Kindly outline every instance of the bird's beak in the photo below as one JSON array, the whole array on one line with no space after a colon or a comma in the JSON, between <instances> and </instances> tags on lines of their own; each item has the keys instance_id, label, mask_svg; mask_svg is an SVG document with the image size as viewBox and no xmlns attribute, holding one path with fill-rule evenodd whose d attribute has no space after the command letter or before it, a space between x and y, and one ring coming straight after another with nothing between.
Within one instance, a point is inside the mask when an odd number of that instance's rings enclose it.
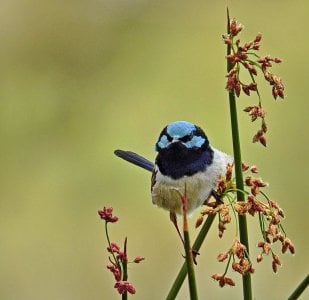
<instances>
[{"instance_id":1,"label":"bird's beak","mask_svg":"<svg viewBox=\"0 0 309 300\"><path fill-rule=\"evenodd\" d=\"M173 138L171 142L172 143L174 143L179 142L179 138L180 137L177 136L173 137Z\"/></svg>"},{"instance_id":2,"label":"bird's beak","mask_svg":"<svg viewBox=\"0 0 309 300\"><path fill-rule=\"evenodd\" d=\"M171 148L179 150L186 148L186 147L181 141L178 137L174 137L172 141L170 143L168 148Z\"/></svg>"}]
</instances>

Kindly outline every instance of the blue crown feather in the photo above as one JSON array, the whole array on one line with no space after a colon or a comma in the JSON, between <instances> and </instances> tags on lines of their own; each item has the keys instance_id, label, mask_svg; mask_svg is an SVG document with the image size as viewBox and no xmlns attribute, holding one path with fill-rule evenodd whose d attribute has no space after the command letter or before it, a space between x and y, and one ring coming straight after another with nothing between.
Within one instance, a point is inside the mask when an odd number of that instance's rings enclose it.
<instances>
[{"instance_id":1,"label":"blue crown feather","mask_svg":"<svg viewBox=\"0 0 309 300\"><path fill-rule=\"evenodd\" d=\"M178 121L172 123L167 126L167 133L172 137L178 137L180 138L189 135L196 129L195 125L189 122L185 121Z\"/></svg>"}]
</instances>

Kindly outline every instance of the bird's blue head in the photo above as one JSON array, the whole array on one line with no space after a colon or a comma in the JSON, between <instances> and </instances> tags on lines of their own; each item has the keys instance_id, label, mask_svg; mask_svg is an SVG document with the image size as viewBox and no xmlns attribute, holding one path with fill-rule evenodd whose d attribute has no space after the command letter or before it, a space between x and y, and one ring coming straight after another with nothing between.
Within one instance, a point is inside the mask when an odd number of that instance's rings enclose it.
<instances>
[{"instance_id":1,"label":"bird's blue head","mask_svg":"<svg viewBox=\"0 0 309 300\"><path fill-rule=\"evenodd\" d=\"M156 144L155 148L157 152L163 151L171 148L172 147L176 147L185 149L189 150L190 149L196 150L201 149L205 149L209 146L209 142L203 130L199 127L189 122L185 121L176 121L166 126L162 131Z\"/></svg>"}]
</instances>

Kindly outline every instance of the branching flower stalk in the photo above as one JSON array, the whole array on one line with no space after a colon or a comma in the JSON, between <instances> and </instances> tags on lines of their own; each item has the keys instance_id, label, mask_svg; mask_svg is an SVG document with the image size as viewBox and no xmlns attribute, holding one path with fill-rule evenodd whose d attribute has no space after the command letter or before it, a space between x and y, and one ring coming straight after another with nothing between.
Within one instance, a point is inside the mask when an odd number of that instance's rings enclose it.
<instances>
[{"instance_id":1,"label":"branching flower stalk","mask_svg":"<svg viewBox=\"0 0 309 300\"><path fill-rule=\"evenodd\" d=\"M229 96L230 112L232 135L235 170L236 178L237 198L238 201L245 201L244 194L239 191L244 190L242 171L241 165L242 161L241 156L240 142L238 125L237 112L235 93L235 89L229 89ZM249 246L247 224L246 215L239 215L239 221L240 241L246 248L247 252L249 252ZM245 273L247 274L243 274L243 295L244 299L248 300L252 300L252 293L251 278L250 273ZM229 15L229 11L227 9L227 34L231 36L231 23ZM227 59L227 70L228 74L232 71L233 67L231 60ZM227 56L232 55L232 44L227 43Z\"/></svg>"},{"instance_id":2,"label":"branching flower stalk","mask_svg":"<svg viewBox=\"0 0 309 300\"><path fill-rule=\"evenodd\" d=\"M250 96L252 92L256 92L258 99L258 104L245 107L243 111L247 112L253 122L259 119L261 120L260 128L253 137L253 143L258 142L265 146L266 146L266 139L265 135L268 129L265 119L266 112L262 106L262 99L258 89L258 86L255 78L257 77L259 72L263 75L264 79L272 86L272 94L275 99L280 98L284 99L284 86L281 78L271 72L270 69L274 63L277 64L283 62L280 58L267 55L262 57L257 53L260 49L262 37L262 33L258 33L254 39L241 45L240 39L238 37L243 28L243 25L237 22L235 18L231 20L228 20L228 27L227 34L223 34L223 40L227 47L227 76L226 88L229 92L229 94L239 97L242 91L245 95ZM241 77L241 71L246 71L251 79L250 83L244 83Z\"/></svg>"},{"instance_id":3,"label":"branching flower stalk","mask_svg":"<svg viewBox=\"0 0 309 300\"><path fill-rule=\"evenodd\" d=\"M263 190L269 184L254 176L259 172L256 166L249 166L243 163L242 166L242 172L245 177L243 184L245 190L238 190L235 183L235 179L233 176L233 165L227 165L226 175L218 179L217 193L221 195L221 199L224 203L211 202L206 205L209 207L202 211L201 216L197 221L200 225L201 219L206 215L211 216L218 215L219 223L218 222L219 237L222 238L227 227L232 219L230 212L231 210L234 216L238 215L243 216L248 214L252 216L258 216L258 222L261 232L262 240L258 241L257 245L261 250L256 259L257 263L261 262L265 256L271 256L272 260L272 269L276 274L278 266L281 266L281 261L275 250L275 244L281 244L281 251L284 255L288 250L291 254L295 254L295 247L291 241L287 236L282 224L282 220L284 217L284 212L277 202L269 198ZM227 251L219 253L216 259L220 262L227 261L224 273L211 275L216 280L221 287L228 285L232 286L236 284L233 279L227 276L228 270L231 268L243 276L254 273L253 262L250 257L247 247L241 241L238 237L238 228L236 227L236 237ZM242 193L247 199L247 201L238 201L237 192Z\"/></svg>"},{"instance_id":4,"label":"branching flower stalk","mask_svg":"<svg viewBox=\"0 0 309 300\"><path fill-rule=\"evenodd\" d=\"M118 221L118 217L113 215L113 208L105 208L99 210L98 213L101 219L105 221L105 232L108 244L107 251L112 255L109 259L110 263L105 267L113 273L115 281L114 288L116 288L118 292L121 296L123 300L128 300L128 294L135 294L136 290L132 284L133 283L128 282L128 276L127 267L128 263L139 263L144 260L145 257L137 256L133 261L129 262L127 256L127 238L125 238L123 250L115 243L111 242L108 230L108 223L114 223Z\"/></svg>"}]
</instances>

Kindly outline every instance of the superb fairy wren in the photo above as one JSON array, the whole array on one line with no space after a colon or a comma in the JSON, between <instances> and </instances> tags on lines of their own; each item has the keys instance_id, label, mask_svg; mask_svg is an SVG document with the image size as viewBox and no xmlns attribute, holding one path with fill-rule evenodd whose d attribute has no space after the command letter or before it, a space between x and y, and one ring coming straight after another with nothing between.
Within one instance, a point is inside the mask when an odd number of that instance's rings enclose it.
<instances>
[{"instance_id":1,"label":"superb fairy wren","mask_svg":"<svg viewBox=\"0 0 309 300\"><path fill-rule=\"evenodd\" d=\"M155 146L155 149L158 153L154 164L150 161L131 151L116 150L114 154L147 170L152 171L151 188L152 202L158 206L170 211L170 217L179 232L176 220L176 215L182 214L182 203L180 195L184 194L186 188L187 210L189 215L197 208L206 203L212 195L216 197L215 189L217 184L218 177L225 174L227 164L232 163L233 159L228 155L212 147L209 143L207 136L201 128L187 121L177 121L168 125L163 129Z\"/></svg>"}]
</instances>

